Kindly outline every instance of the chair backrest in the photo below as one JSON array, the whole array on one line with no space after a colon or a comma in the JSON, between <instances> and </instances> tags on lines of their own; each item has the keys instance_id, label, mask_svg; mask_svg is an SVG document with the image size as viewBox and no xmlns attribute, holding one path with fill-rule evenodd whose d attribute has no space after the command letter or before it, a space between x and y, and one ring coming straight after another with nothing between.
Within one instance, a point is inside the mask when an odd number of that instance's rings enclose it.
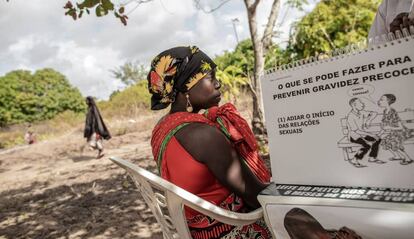
<instances>
[{"instance_id":1,"label":"chair backrest","mask_svg":"<svg viewBox=\"0 0 414 239\"><path fill-rule=\"evenodd\" d=\"M162 230L164 238L173 239L181 238L184 239L190 239L191 237L184 213L184 205L193 209L201 213L224 223L238 226L250 224L263 217L263 212L262 207L249 213L238 213L223 209L185 190L146 170L130 162L117 158L112 157L109 159L119 166L125 169L132 178L145 201L154 215Z\"/></svg>"}]
</instances>

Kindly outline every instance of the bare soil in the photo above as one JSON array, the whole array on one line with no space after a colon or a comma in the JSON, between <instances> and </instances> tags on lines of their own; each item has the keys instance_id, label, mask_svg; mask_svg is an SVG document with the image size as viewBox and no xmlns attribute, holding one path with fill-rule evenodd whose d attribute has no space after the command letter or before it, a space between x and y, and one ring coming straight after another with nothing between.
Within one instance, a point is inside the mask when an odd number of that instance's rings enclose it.
<instances>
[{"instance_id":1,"label":"bare soil","mask_svg":"<svg viewBox=\"0 0 414 239\"><path fill-rule=\"evenodd\" d=\"M0 157L0 238L162 238L159 226L124 170L112 163L107 157L116 156L124 158L152 171L156 169L152 156L150 145L151 130L159 115L152 118L144 118L137 122L116 122L128 130L128 124L133 124L136 131L113 137L110 141L105 142L105 156L99 160L95 158L97 152L86 149L82 152L85 141L82 137L81 127L58 138L52 140L1 152Z\"/></svg>"},{"instance_id":2,"label":"bare soil","mask_svg":"<svg viewBox=\"0 0 414 239\"><path fill-rule=\"evenodd\" d=\"M162 233L158 224L131 180L123 170L109 160L109 156L117 156L130 161L151 171L156 172L156 165L151 153L150 140L152 128L162 115L162 112L150 116L144 115L134 120L120 120L113 122L107 122L114 138L105 142L105 157L96 160L96 151L82 150L86 143L83 137L82 126L55 139L28 146L18 147L0 152L0 238L45 238L162 238ZM245 109L242 115L248 119L249 113ZM246 109L249 103L243 103L240 108Z\"/></svg>"}]
</instances>

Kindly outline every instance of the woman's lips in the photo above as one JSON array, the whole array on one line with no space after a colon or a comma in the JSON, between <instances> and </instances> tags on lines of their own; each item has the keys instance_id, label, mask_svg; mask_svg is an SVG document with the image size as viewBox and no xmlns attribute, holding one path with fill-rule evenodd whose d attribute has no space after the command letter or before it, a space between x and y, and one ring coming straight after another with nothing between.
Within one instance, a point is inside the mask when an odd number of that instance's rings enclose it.
<instances>
[{"instance_id":1,"label":"woman's lips","mask_svg":"<svg viewBox=\"0 0 414 239\"><path fill-rule=\"evenodd\" d=\"M222 100L221 99L221 94L218 95L214 98L218 101Z\"/></svg>"}]
</instances>

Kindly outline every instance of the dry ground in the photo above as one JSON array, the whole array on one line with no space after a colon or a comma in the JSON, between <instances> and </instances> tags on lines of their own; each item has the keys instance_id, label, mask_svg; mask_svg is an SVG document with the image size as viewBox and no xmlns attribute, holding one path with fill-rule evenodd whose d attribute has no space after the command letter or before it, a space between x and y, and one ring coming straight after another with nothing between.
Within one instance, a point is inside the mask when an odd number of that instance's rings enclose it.
<instances>
[{"instance_id":1,"label":"dry ground","mask_svg":"<svg viewBox=\"0 0 414 239\"><path fill-rule=\"evenodd\" d=\"M124 171L110 161L107 156L118 156L131 161L154 172L155 164L152 159L149 141L153 124L156 120L156 116L152 118L144 118L137 122L114 122L122 125L121 130L128 129L128 124L133 124L136 131L119 136L115 136L105 144L107 154L101 159L95 159L96 153L88 150L81 152L81 147L85 145L81 128L50 141L6 151L0 153L0 238L162 238L159 227L151 213L147 208L143 200Z\"/></svg>"},{"instance_id":2,"label":"dry ground","mask_svg":"<svg viewBox=\"0 0 414 239\"><path fill-rule=\"evenodd\" d=\"M102 159L95 159L95 152L89 151L81 152L81 146L85 145L81 127L60 137L44 142L0 152L0 238L132 238L162 238L159 226L132 183L123 170L109 160L108 156L118 156L131 161L143 167L155 172L155 163L152 158L150 143L151 130L161 114L150 116L143 116L135 122L128 120L109 123L112 132L114 137L105 144L106 154ZM239 105L240 108L246 109L247 105ZM244 110L243 115L248 117L248 112Z\"/></svg>"}]
</instances>

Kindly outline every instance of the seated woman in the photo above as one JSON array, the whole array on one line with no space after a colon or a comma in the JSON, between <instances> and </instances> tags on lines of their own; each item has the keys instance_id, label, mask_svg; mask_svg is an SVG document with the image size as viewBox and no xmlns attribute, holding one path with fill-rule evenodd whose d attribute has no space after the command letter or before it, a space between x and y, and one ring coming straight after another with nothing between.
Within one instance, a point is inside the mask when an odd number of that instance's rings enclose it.
<instances>
[{"instance_id":1,"label":"seated woman","mask_svg":"<svg viewBox=\"0 0 414 239\"><path fill-rule=\"evenodd\" d=\"M270 174L259 156L257 143L252 132L247 123L239 114L231 103L218 107L221 97L219 89L221 85L216 78L215 71L216 65L208 56L196 47L177 47L164 51L153 59L148 79L149 90L152 95L151 102L151 110L161 110L171 105L169 113L162 118L154 128L151 143L153 154L158 166L161 177L190 192L225 209L240 212L247 212L260 207L257 198L258 193L267 186L270 179ZM221 223L186 207L185 213L192 237L196 239L200 238L271 238L271 234L262 219L250 225L237 227ZM203 114L199 114L200 110L206 110Z\"/></svg>"}]
</instances>

